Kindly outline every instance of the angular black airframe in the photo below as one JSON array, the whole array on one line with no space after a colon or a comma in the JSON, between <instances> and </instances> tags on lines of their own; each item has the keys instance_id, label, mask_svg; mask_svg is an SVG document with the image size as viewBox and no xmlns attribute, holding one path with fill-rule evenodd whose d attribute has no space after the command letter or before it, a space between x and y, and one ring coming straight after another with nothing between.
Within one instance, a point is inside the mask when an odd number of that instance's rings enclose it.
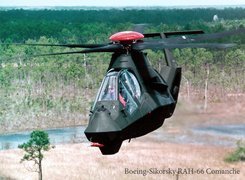
<instances>
[{"instance_id":1,"label":"angular black airframe","mask_svg":"<svg viewBox=\"0 0 245 180\"><path fill-rule=\"evenodd\" d=\"M164 51L168 66L165 66L162 72L158 72L151 67L146 53L142 51L134 50L133 51L130 46L121 52L115 52L112 56L111 62L108 68L108 71L103 81L94 104L91 111L89 123L85 131L86 137L92 142L96 142L91 145L98 146L103 154L113 154L119 151L122 141L144 135L158 128L163 124L164 120L172 115L177 102L181 76L181 68L177 66L169 51L165 49ZM128 35L134 35L136 32L123 32ZM153 34L154 36L165 37L165 34ZM134 43L127 39L128 43L123 46Z\"/></svg>"},{"instance_id":2,"label":"angular black airframe","mask_svg":"<svg viewBox=\"0 0 245 180\"><path fill-rule=\"evenodd\" d=\"M163 124L165 119L171 117L174 111L178 99L181 77L181 69L177 64L169 49L175 48L196 47L219 48L221 49L231 47L235 44L224 44L208 43L194 44L193 42L199 41L198 38L212 39L220 36L220 34L215 34L207 36L199 35L195 39L184 36L190 34L203 34L203 31L170 32L165 33L140 34L136 32L128 31L114 34L110 39L114 42L112 45L119 45L122 47L114 51L108 69L107 73L102 83L91 111L89 123L85 131L85 135L89 141L93 142L92 145L100 148L102 154L113 154L118 152L123 141L129 139L141 136L157 129ZM161 72L156 71L150 64L146 53L141 50L145 49L161 49L165 56L166 65L162 68ZM157 38L161 40L141 41L142 38ZM168 38L175 35L181 35L181 37Z\"/></svg>"}]
</instances>

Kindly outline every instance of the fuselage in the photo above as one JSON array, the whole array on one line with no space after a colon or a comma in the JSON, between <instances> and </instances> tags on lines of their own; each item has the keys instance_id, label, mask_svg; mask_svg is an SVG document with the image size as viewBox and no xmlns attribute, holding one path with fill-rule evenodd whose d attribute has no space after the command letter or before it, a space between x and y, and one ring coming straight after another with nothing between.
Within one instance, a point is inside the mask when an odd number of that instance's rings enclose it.
<instances>
[{"instance_id":1,"label":"fuselage","mask_svg":"<svg viewBox=\"0 0 245 180\"><path fill-rule=\"evenodd\" d=\"M162 125L165 119L171 116L174 110L176 104L176 100L171 93L168 85L161 75L150 66L146 54L143 52L135 51L137 52L125 53L114 53L106 75L102 83L91 111L88 127L86 128L85 133L89 141L99 143L109 147L119 143L120 144L118 149L113 148L103 152L104 147L100 148L103 154L112 154L118 151L123 140L134 138L144 135L156 129Z\"/></svg>"}]
</instances>

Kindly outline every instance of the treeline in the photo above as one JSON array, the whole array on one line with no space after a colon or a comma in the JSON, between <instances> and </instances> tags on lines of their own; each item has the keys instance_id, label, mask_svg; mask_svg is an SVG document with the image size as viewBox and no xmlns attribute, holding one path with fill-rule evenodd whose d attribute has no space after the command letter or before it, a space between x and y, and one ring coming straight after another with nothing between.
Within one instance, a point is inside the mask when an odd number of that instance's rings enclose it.
<instances>
[{"instance_id":1,"label":"treeline","mask_svg":"<svg viewBox=\"0 0 245 180\"><path fill-rule=\"evenodd\" d=\"M13 131L21 129L26 129L67 126L82 124L87 117L90 108L94 100L96 92L107 69L111 53L95 53L45 57L28 58L26 57L35 54L71 51L67 48L41 47L8 45L0 46L0 132ZM245 26L245 20L244 9L237 8L220 10L212 9L166 10L128 10L122 11L118 10L102 11L54 11L48 10L36 11L14 10L0 12L0 38L2 42L50 43L54 44L63 43L102 43L107 42L110 35L118 31L133 29L135 23L145 23L151 20L150 24L146 27L145 32L157 32L196 29L201 29L207 32L218 32ZM243 34L238 36L226 37L225 42L234 42L239 45L235 48L219 51L208 49L175 49L173 53L179 65L183 67L183 75L181 93L186 95L191 89L191 97L196 95L202 99L205 80L208 80L209 94L209 101L216 102L227 100L227 93L244 93L245 89L245 52L244 48L245 38ZM159 72L163 65L164 54L159 51L147 51L152 64ZM214 14L229 20L218 20L213 23L212 18ZM168 23L163 22L164 18L168 19ZM236 101L242 101L241 97ZM180 22L181 17L185 19Z\"/></svg>"},{"instance_id":2,"label":"treeline","mask_svg":"<svg viewBox=\"0 0 245 180\"><path fill-rule=\"evenodd\" d=\"M105 10L44 10L37 11L35 10L21 10L23 9L16 10L0 11L0 40L5 41L6 39L16 41L21 41L29 39L37 39L41 36L53 37L61 41L65 40L62 38L66 35L67 31L79 37L79 41L84 42L88 41L87 36L91 37L88 31L93 35L97 36L99 32L105 30L109 32L117 31L121 29L133 29L128 25L128 21L132 24L146 23L152 26L156 26L160 24L165 24L169 26L173 26L180 25L187 29L191 28L193 23L200 22L212 22L214 15L218 15L219 19L230 20L240 20L245 18L245 12L244 8L237 8L215 9L210 8L208 9L166 9L144 10L121 10L117 9ZM110 27L110 29L104 28L106 27Z\"/></svg>"}]
</instances>

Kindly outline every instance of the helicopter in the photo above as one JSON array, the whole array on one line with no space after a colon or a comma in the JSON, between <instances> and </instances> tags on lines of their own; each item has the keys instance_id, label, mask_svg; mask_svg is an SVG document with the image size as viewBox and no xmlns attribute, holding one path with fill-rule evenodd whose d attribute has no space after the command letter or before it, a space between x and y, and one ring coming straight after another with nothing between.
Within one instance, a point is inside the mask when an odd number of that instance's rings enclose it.
<instances>
[{"instance_id":1,"label":"helicopter","mask_svg":"<svg viewBox=\"0 0 245 180\"><path fill-rule=\"evenodd\" d=\"M224 49L236 46L232 43L208 43L204 41L217 39L232 35L243 33L245 32L243 27L238 29L218 33L206 34L202 30L180 31L153 33L145 33L137 31L124 31L118 32L109 37L110 42L102 44L23 44L20 45L41 46L57 46L73 48L86 48L79 51L74 51L34 55L34 57L42 56L89 53L96 53L103 52L112 53L111 60L104 78L99 89L93 105L91 108L89 116L89 122L84 132L92 147L98 147L103 155L109 155L117 153L121 147L123 141L142 136L147 134L157 129L162 126L165 120L173 115L178 100L181 78L181 70L172 54L171 50L177 48L207 48ZM159 50L163 52L166 65L162 67L160 73L150 65L146 51L147 49L154 50Z\"/></svg>"}]
</instances>

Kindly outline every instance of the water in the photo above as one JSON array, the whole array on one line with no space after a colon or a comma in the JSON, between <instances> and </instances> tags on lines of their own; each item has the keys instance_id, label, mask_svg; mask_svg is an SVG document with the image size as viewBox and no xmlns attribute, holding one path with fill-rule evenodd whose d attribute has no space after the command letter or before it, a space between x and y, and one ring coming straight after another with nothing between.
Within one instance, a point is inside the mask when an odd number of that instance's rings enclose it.
<instances>
[{"instance_id":1,"label":"water","mask_svg":"<svg viewBox=\"0 0 245 180\"><path fill-rule=\"evenodd\" d=\"M185 143L195 144L206 145L220 146L231 147L235 147L238 140L244 140L245 138L245 124L230 124L228 125L217 125L203 126L195 127L191 129L186 129L184 130L180 133L170 133L161 129L154 132L153 133L154 136L159 140L164 142Z\"/></svg>"},{"instance_id":2,"label":"water","mask_svg":"<svg viewBox=\"0 0 245 180\"><path fill-rule=\"evenodd\" d=\"M236 146L236 142L241 139L245 139L245 124L232 124L228 125L223 125L201 126L185 130L181 133L173 133L165 131L161 128L150 134L155 138L163 142L183 143L187 143L207 145L225 146L232 147ZM77 127L64 128L50 129L45 131L49 134L51 144L60 144L69 143L84 142L88 142L84 134L85 126L81 126ZM21 144L28 141L30 137L31 131L26 132L15 133L13 134L0 135L0 150L17 148L19 144Z\"/></svg>"},{"instance_id":3,"label":"water","mask_svg":"<svg viewBox=\"0 0 245 180\"><path fill-rule=\"evenodd\" d=\"M245 136L245 124L239 124L235 125L231 124L232 125L219 125L213 126L199 127L194 129L200 133L207 133L215 135L217 134L218 135L231 137L236 138L244 138Z\"/></svg>"},{"instance_id":4,"label":"water","mask_svg":"<svg viewBox=\"0 0 245 180\"><path fill-rule=\"evenodd\" d=\"M49 134L49 137L51 144L74 143L79 142L85 142L87 141L85 136L84 133L85 127L83 126L77 126L79 127L60 128L44 130ZM25 132L21 132L12 134L0 135L0 150L17 148L18 146L19 145L23 143L28 141L30 138L31 131L27 131Z\"/></svg>"},{"instance_id":5,"label":"water","mask_svg":"<svg viewBox=\"0 0 245 180\"><path fill-rule=\"evenodd\" d=\"M199 141L200 144L221 145L222 146L235 147L238 140L245 140L245 124L229 124L227 125L215 125L211 126L199 127L193 129L193 133L198 137L200 137L198 141Z\"/></svg>"}]
</instances>

